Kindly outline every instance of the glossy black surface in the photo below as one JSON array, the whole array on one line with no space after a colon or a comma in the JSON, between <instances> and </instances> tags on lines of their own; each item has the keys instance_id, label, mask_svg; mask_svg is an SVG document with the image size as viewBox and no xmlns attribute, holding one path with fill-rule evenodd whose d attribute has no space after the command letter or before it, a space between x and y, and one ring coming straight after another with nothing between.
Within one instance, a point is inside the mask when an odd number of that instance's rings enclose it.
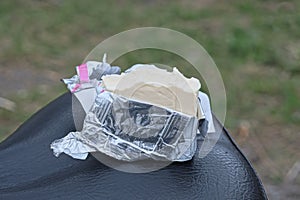
<instances>
[{"instance_id":1,"label":"glossy black surface","mask_svg":"<svg viewBox=\"0 0 300 200\"><path fill-rule=\"evenodd\" d=\"M248 162L233 142L227 132L218 125L217 129L222 132L221 136L213 150L204 158L200 159L197 155L192 161L181 163L174 163L158 171L141 174L134 174L117 171L102 164L90 155L86 161L75 160L63 154L58 158L54 157L49 146L53 140L64 136L69 132L75 129L72 113L72 98L68 92L55 100L33 116L26 122L12 135L0 144L0 199L117 199L267 199L261 182Z\"/></svg>"}]
</instances>

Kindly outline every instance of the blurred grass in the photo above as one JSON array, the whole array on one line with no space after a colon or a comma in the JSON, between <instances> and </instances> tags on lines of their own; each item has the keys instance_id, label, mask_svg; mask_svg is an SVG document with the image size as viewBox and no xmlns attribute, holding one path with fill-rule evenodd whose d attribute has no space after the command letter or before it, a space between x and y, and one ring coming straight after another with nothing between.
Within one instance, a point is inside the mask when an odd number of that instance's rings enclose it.
<instances>
[{"instance_id":1,"label":"blurred grass","mask_svg":"<svg viewBox=\"0 0 300 200\"><path fill-rule=\"evenodd\" d=\"M288 143L292 141L299 141L300 104L300 1L295 0L287 1L262 1L258 0L246 1L233 0L223 1L160 1L156 0L132 1L103 1L90 0L82 1L60 0L49 0L45 1L33 0L26 1L16 0L2 0L0 4L0 68L6 69L12 66L30 67L44 74L45 69L59 73L63 77L70 77L74 72L74 66L80 63L93 47L107 37L132 28L148 26L154 26L170 28L184 33L198 41L205 48L215 61L223 76L227 92L228 104L226 127L232 132L235 137L240 137L237 130L242 120L247 120L251 124L249 140L253 137L252 132L259 138L264 150L274 163L275 171L279 171L279 175L269 174L263 162L263 157L253 161L265 180L276 183L280 182L292 163L299 154L298 142ZM58 80L45 90L38 87L28 88L24 91L17 91L6 92L6 97L16 102L17 108L15 113L0 109L0 140L5 137L34 112L66 90ZM160 63L172 66L185 66L189 65L186 61L170 53L156 50L142 50L129 53L116 60L115 64L127 67L136 63ZM198 76L192 71L183 71L188 76ZM285 146L284 154L280 151L279 146Z\"/></svg>"}]
</instances>

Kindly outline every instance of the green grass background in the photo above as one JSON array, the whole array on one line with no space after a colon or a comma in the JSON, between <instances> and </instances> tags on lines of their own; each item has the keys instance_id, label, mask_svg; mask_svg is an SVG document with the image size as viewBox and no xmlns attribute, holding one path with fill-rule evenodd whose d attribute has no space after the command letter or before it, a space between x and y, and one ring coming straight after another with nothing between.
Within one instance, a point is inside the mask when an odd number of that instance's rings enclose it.
<instances>
[{"instance_id":1,"label":"green grass background","mask_svg":"<svg viewBox=\"0 0 300 200\"><path fill-rule=\"evenodd\" d=\"M74 67L81 62L93 47L106 38L125 30L138 27L153 26L170 28L184 33L198 41L208 52L216 63L223 77L227 93L228 103L226 126L245 151L263 179L264 183L277 185L282 183L287 172L300 157L300 126L300 1L294 0L289 1L235 0L219 1L213 0L191 1L160 1L156 0L128 1L120 0L116 1L96 0L76 1L66 0L30 0L26 1L16 0L2 0L0 4L0 68L2 72L24 68L36 71L43 77L52 76L51 84L40 85L36 78L23 76L27 81L31 82L30 87L20 90L5 91L5 86L0 87L2 91L1 96L16 102L16 110L12 112L0 108L0 140L6 137L37 110L67 90L59 79L65 77L69 77L74 74ZM157 62L172 66L182 66L189 65L186 61L170 53L154 50L141 50L126 54L113 63L126 68L135 63ZM246 120L248 133L246 138L238 132ZM183 71L188 76L194 76L193 71ZM4 83L0 84L19 84L9 81ZM1 73L0 79L4 77L6 73Z\"/></svg>"}]
</instances>

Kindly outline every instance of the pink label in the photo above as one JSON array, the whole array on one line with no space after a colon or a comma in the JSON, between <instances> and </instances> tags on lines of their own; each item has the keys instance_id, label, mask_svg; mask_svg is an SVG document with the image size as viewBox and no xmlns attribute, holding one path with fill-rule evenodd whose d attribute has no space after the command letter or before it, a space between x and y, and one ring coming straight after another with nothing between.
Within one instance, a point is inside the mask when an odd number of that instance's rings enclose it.
<instances>
[{"instance_id":1,"label":"pink label","mask_svg":"<svg viewBox=\"0 0 300 200\"><path fill-rule=\"evenodd\" d=\"M80 64L82 65L78 66L78 70L81 83L82 82L89 82L89 78L88 73L87 64Z\"/></svg>"}]
</instances>

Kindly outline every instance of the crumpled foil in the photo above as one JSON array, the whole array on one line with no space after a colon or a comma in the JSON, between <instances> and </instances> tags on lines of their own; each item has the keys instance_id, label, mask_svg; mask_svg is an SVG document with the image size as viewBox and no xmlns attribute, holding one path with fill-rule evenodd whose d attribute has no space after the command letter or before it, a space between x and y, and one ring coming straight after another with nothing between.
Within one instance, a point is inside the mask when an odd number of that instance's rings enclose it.
<instances>
[{"instance_id":1,"label":"crumpled foil","mask_svg":"<svg viewBox=\"0 0 300 200\"><path fill-rule=\"evenodd\" d=\"M83 81L80 79L80 75L78 69L80 66L76 67L77 74L70 78L66 79L62 79L62 81L66 84L68 89L73 93L78 92L82 90L90 88L94 88L98 86L100 84L102 76L112 74L120 74L121 70L120 67L116 66L112 66L106 62L106 54L104 54L102 62L92 61L88 61L82 65L86 65L88 76L89 81Z\"/></svg>"},{"instance_id":2,"label":"crumpled foil","mask_svg":"<svg viewBox=\"0 0 300 200\"><path fill-rule=\"evenodd\" d=\"M63 152L77 159L86 159L88 153L98 151L119 160L128 161L133 161L151 158L155 160L168 161L183 161L190 160L196 152L196 137L198 126L198 121L196 117L183 114L172 110L119 96L109 92L105 91L97 95L94 104L84 120L83 130L80 132L71 132L66 137L56 140L51 144L51 148L56 156Z\"/></svg>"}]
</instances>

